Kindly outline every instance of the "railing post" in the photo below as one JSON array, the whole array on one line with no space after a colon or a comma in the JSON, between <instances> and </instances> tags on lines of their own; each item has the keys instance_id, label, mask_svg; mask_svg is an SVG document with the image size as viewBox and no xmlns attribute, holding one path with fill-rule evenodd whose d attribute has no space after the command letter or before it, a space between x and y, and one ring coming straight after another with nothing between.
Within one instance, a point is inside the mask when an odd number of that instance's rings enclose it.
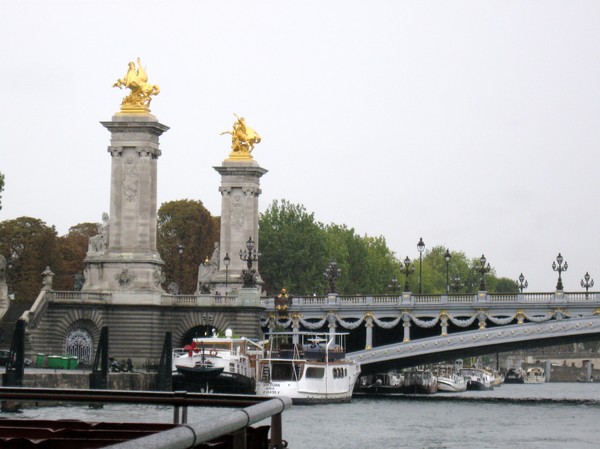
<instances>
[{"instance_id":1,"label":"railing post","mask_svg":"<svg viewBox=\"0 0 600 449\"><path fill-rule=\"evenodd\" d=\"M277 413L271 417L271 436L269 449L283 449L282 440L282 417L281 413Z\"/></svg>"},{"instance_id":2,"label":"railing post","mask_svg":"<svg viewBox=\"0 0 600 449\"><path fill-rule=\"evenodd\" d=\"M246 431L246 427L236 431L231 434L232 436L232 448L235 449L245 449L247 448L247 444L246 437L247 433Z\"/></svg>"}]
</instances>

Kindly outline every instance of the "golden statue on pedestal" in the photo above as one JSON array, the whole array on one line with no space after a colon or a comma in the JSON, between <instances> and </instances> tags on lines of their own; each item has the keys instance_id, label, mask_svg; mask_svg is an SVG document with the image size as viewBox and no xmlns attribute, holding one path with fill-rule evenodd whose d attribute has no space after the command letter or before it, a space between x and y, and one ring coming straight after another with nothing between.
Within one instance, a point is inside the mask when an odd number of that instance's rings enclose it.
<instances>
[{"instance_id":1,"label":"golden statue on pedestal","mask_svg":"<svg viewBox=\"0 0 600 449\"><path fill-rule=\"evenodd\" d=\"M237 114L234 114L237 120L234 122L232 130L222 132L220 135L227 134L231 134L232 138L231 152L229 158L232 159L252 159L251 153L254 149L254 145L260 143L261 138L255 130L246 124L244 117L238 117Z\"/></svg>"},{"instance_id":2,"label":"golden statue on pedestal","mask_svg":"<svg viewBox=\"0 0 600 449\"><path fill-rule=\"evenodd\" d=\"M129 62L128 67L128 71L123 79L119 79L112 87L127 88L131 89L131 93L123 99L121 106L121 111L125 113L145 113L150 112L149 107L151 100L151 96L160 93L160 89L158 85L151 85L147 83L148 77L146 72L141 64L140 58L137 58L137 70L134 62Z\"/></svg>"}]
</instances>

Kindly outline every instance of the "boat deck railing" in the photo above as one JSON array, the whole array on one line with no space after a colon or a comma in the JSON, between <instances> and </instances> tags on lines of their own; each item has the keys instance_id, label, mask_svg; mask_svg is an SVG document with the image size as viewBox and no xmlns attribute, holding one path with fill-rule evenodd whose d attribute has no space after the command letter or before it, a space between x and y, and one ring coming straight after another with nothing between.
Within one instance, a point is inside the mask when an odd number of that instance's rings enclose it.
<instances>
[{"instance_id":1,"label":"boat deck railing","mask_svg":"<svg viewBox=\"0 0 600 449\"><path fill-rule=\"evenodd\" d=\"M33 401L37 403L45 401L67 403L75 402L90 403L115 403L173 405L173 423L181 425L136 439L122 442L109 446L115 449L130 449L142 447L148 449L192 448L204 443L226 435L231 435L231 449L244 449L248 448L246 440L247 427L271 417L269 449L282 449L285 443L282 437L282 412L292 406L291 398L271 398L259 396L191 393L183 391L175 392L133 391L84 389L79 390L12 387L0 387L0 401ZM211 419L205 419L199 423L188 423L188 410L189 406L222 407L245 407Z\"/></svg>"}]
</instances>

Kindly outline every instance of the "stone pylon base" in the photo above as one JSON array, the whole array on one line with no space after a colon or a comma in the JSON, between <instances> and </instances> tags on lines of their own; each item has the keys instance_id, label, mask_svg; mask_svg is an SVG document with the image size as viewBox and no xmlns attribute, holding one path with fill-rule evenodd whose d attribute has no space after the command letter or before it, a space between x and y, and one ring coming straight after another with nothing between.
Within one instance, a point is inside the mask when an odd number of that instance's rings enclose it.
<instances>
[{"instance_id":1,"label":"stone pylon base","mask_svg":"<svg viewBox=\"0 0 600 449\"><path fill-rule=\"evenodd\" d=\"M165 263L160 260L144 260L138 259L120 260L116 260L112 258L94 259L91 260L86 258L85 279L85 283L81 291L120 291L124 290L137 291L162 291L161 284L164 280L162 273L162 268Z\"/></svg>"}]
</instances>

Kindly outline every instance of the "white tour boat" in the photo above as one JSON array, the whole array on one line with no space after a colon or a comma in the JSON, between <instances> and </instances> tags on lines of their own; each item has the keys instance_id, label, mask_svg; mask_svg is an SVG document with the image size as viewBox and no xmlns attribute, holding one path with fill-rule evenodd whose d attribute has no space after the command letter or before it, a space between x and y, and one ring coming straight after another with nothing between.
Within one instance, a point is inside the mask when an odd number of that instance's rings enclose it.
<instances>
[{"instance_id":1,"label":"white tour boat","mask_svg":"<svg viewBox=\"0 0 600 449\"><path fill-rule=\"evenodd\" d=\"M437 387L439 392L464 392L467 388L467 381L461 373L463 366L462 360L457 360L454 365L437 365L434 370L434 372L437 378Z\"/></svg>"},{"instance_id":2,"label":"white tour boat","mask_svg":"<svg viewBox=\"0 0 600 449\"><path fill-rule=\"evenodd\" d=\"M256 386L256 394L262 396L286 396L291 398L294 403L321 403L350 402L354 386L360 373L360 365L355 361L346 359L344 343L345 333L277 332L269 334L269 342L263 358L259 361Z\"/></svg>"},{"instance_id":3,"label":"white tour boat","mask_svg":"<svg viewBox=\"0 0 600 449\"><path fill-rule=\"evenodd\" d=\"M524 383L529 384L536 384L545 383L546 379L545 376L545 372L543 368L539 367L531 367L526 370L526 374L524 378Z\"/></svg>"},{"instance_id":4,"label":"white tour boat","mask_svg":"<svg viewBox=\"0 0 600 449\"><path fill-rule=\"evenodd\" d=\"M256 359L260 353L257 349L258 345L245 338L233 338L231 329L227 329L223 338L214 334L210 337L194 338L192 343L184 348L174 350L172 364L174 388L211 393L248 393L253 394L255 390Z\"/></svg>"},{"instance_id":5,"label":"white tour boat","mask_svg":"<svg viewBox=\"0 0 600 449\"><path fill-rule=\"evenodd\" d=\"M460 374L464 376L467 382L467 390L492 390L494 386L494 377L492 373L485 369L476 367L469 367L467 368L461 368Z\"/></svg>"}]
</instances>

